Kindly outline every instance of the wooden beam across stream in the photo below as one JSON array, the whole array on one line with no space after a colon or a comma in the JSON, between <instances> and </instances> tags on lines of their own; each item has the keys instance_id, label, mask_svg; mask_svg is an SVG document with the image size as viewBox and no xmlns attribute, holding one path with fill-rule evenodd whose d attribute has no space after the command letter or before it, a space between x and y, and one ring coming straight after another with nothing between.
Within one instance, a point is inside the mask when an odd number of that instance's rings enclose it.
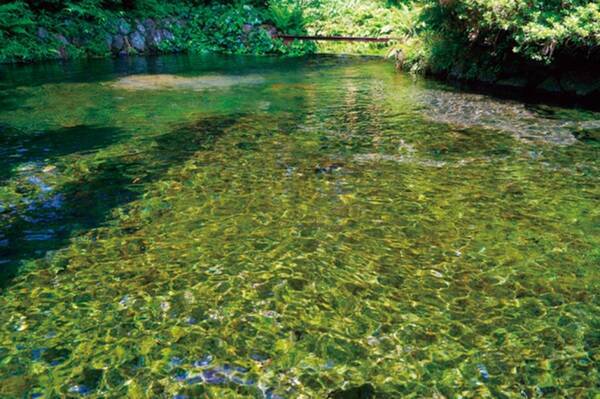
<instances>
[{"instance_id":1,"label":"wooden beam across stream","mask_svg":"<svg viewBox=\"0 0 600 399\"><path fill-rule=\"evenodd\" d=\"M400 38L386 37L381 38L365 37L359 37L337 36L323 36L315 35L311 36L283 35L277 34L272 37L276 38L280 38L286 41L301 40L324 41L336 41L359 42L379 42L400 41Z\"/></svg>"}]
</instances>

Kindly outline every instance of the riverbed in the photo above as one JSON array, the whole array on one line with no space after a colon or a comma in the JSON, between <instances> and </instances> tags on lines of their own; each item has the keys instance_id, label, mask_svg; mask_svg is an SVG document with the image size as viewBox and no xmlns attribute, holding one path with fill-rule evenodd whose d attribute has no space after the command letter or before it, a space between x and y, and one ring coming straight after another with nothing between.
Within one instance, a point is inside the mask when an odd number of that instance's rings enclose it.
<instances>
[{"instance_id":1,"label":"riverbed","mask_svg":"<svg viewBox=\"0 0 600 399\"><path fill-rule=\"evenodd\" d=\"M394 71L393 66L381 59L323 56L294 59L271 57L173 56L46 64L0 69L0 398L100 397L105 398L388 398L411 397L450 398L592 398L599 388L600 338L600 206L600 113L468 92Z\"/></svg>"}]
</instances>

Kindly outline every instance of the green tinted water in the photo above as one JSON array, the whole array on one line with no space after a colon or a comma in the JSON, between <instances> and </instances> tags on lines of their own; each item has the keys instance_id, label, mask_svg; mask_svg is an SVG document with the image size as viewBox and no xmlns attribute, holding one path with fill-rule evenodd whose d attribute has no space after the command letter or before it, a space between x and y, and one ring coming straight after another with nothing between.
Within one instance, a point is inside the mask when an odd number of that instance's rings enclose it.
<instances>
[{"instance_id":1,"label":"green tinted water","mask_svg":"<svg viewBox=\"0 0 600 399\"><path fill-rule=\"evenodd\" d=\"M348 58L316 58L295 60L209 57L169 57L4 69L0 84L0 265L3 277L0 298L0 397L264 398L545 397L599 398L600 329L599 114L593 112L519 103L459 92L398 74L384 61Z\"/></svg>"}]
</instances>

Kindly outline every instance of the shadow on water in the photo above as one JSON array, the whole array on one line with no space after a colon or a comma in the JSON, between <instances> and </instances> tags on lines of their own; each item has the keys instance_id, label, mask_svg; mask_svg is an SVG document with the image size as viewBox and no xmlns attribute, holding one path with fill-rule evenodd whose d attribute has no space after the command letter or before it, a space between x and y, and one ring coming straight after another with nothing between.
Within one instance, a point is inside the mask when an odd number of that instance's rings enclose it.
<instances>
[{"instance_id":1,"label":"shadow on water","mask_svg":"<svg viewBox=\"0 0 600 399\"><path fill-rule=\"evenodd\" d=\"M28 134L13 129L9 127L0 127L0 183L9 179L14 173L14 167L19 164L28 163L33 163L45 160L52 160L70 154L94 151L116 143L123 132L118 129L107 127L100 127L84 125L76 126Z\"/></svg>"},{"instance_id":2,"label":"shadow on water","mask_svg":"<svg viewBox=\"0 0 600 399\"><path fill-rule=\"evenodd\" d=\"M13 111L24 108L25 95L24 95L16 90L14 90L7 84L0 82L0 112ZM6 130L6 127L0 124L0 139L4 134L3 130Z\"/></svg>"},{"instance_id":3,"label":"shadow on water","mask_svg":"<svg viewBox=\"0 0 600 399\"><path fill-rule=\"evenodd\" d=\"M206 117L195 123L156 137L143 148L131 153L113 157L101 161L80 178L56 188L55 192L40 200L31 202L21 209L9 209L0 214L0 231L4 233L2 239L8 244L0 248L0 260L4 259L0 273L0 289L7 288L25 260L38 260L42 262L34 267L42 267L45 255L49 252L64 247L70 238L100 225L107 220L112 210L138 198L143 194L145 185L160 179L167 170L181 164L192 157L195 152L207 149L231 126L242 116L240 114ZM119 135L118 129L107 129L113 132L104 131L108 136L101 142L91 139L102 132L89 127L89 141L79 141L79 148L96 149L103 145L110 145L111 139ZM77 146L69 141L78 141L71 137L66 142L62 154L75 151ZM80 127L72 131L83 131L85 127Z\"/></svg>"}]
</instances>

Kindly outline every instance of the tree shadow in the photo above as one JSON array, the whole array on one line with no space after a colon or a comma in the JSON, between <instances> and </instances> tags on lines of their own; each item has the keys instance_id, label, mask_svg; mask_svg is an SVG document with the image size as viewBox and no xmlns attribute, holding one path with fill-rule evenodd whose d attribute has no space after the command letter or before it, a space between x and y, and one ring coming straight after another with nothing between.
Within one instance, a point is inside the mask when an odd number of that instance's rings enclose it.
<instances>
[{"instance_id":1,"label":"tree shadow","mask_svg":"<svg viewBox=\"0 0 600 399\"><path fill-rule=\"evenodd\" d=\"M95 151L116 143L123 132L119 129L111 127L101 127L85 125L63 128L35 133L27 133L8 127L0 126L0 184L14 176L14 167L19 164L32 163L55 159L66 155L83 152Z\"/></svg>"},{"instance_id":2,"label":"tree shadow","mask_svg":"<svg viewBox=\"0 0 600 399\"><path fill-rule=\"evenodd\" d=\"M6 245L0 247L0 288L7 288L25 260L40 260L49 252L64 247L71 237L99 226L108 219L113 209L124 205L140 197L143 193L146 185L160 179L167 170L183 163L200 150L206 150L240 118L239 114L208 116L193 124L172 131L154 138L133 153L116 156L101 161L77 181L71 182L60 187L43 199L29 203L25 209L8 216L9 222L4 221L0 212L0 228L3 224L7 227L1 230L0 241L4 240ZM85 144L88 149L101 144L91 139ZM64 153L72 152L74 144L65 143Z\"/></svg>"}]
</instances>

